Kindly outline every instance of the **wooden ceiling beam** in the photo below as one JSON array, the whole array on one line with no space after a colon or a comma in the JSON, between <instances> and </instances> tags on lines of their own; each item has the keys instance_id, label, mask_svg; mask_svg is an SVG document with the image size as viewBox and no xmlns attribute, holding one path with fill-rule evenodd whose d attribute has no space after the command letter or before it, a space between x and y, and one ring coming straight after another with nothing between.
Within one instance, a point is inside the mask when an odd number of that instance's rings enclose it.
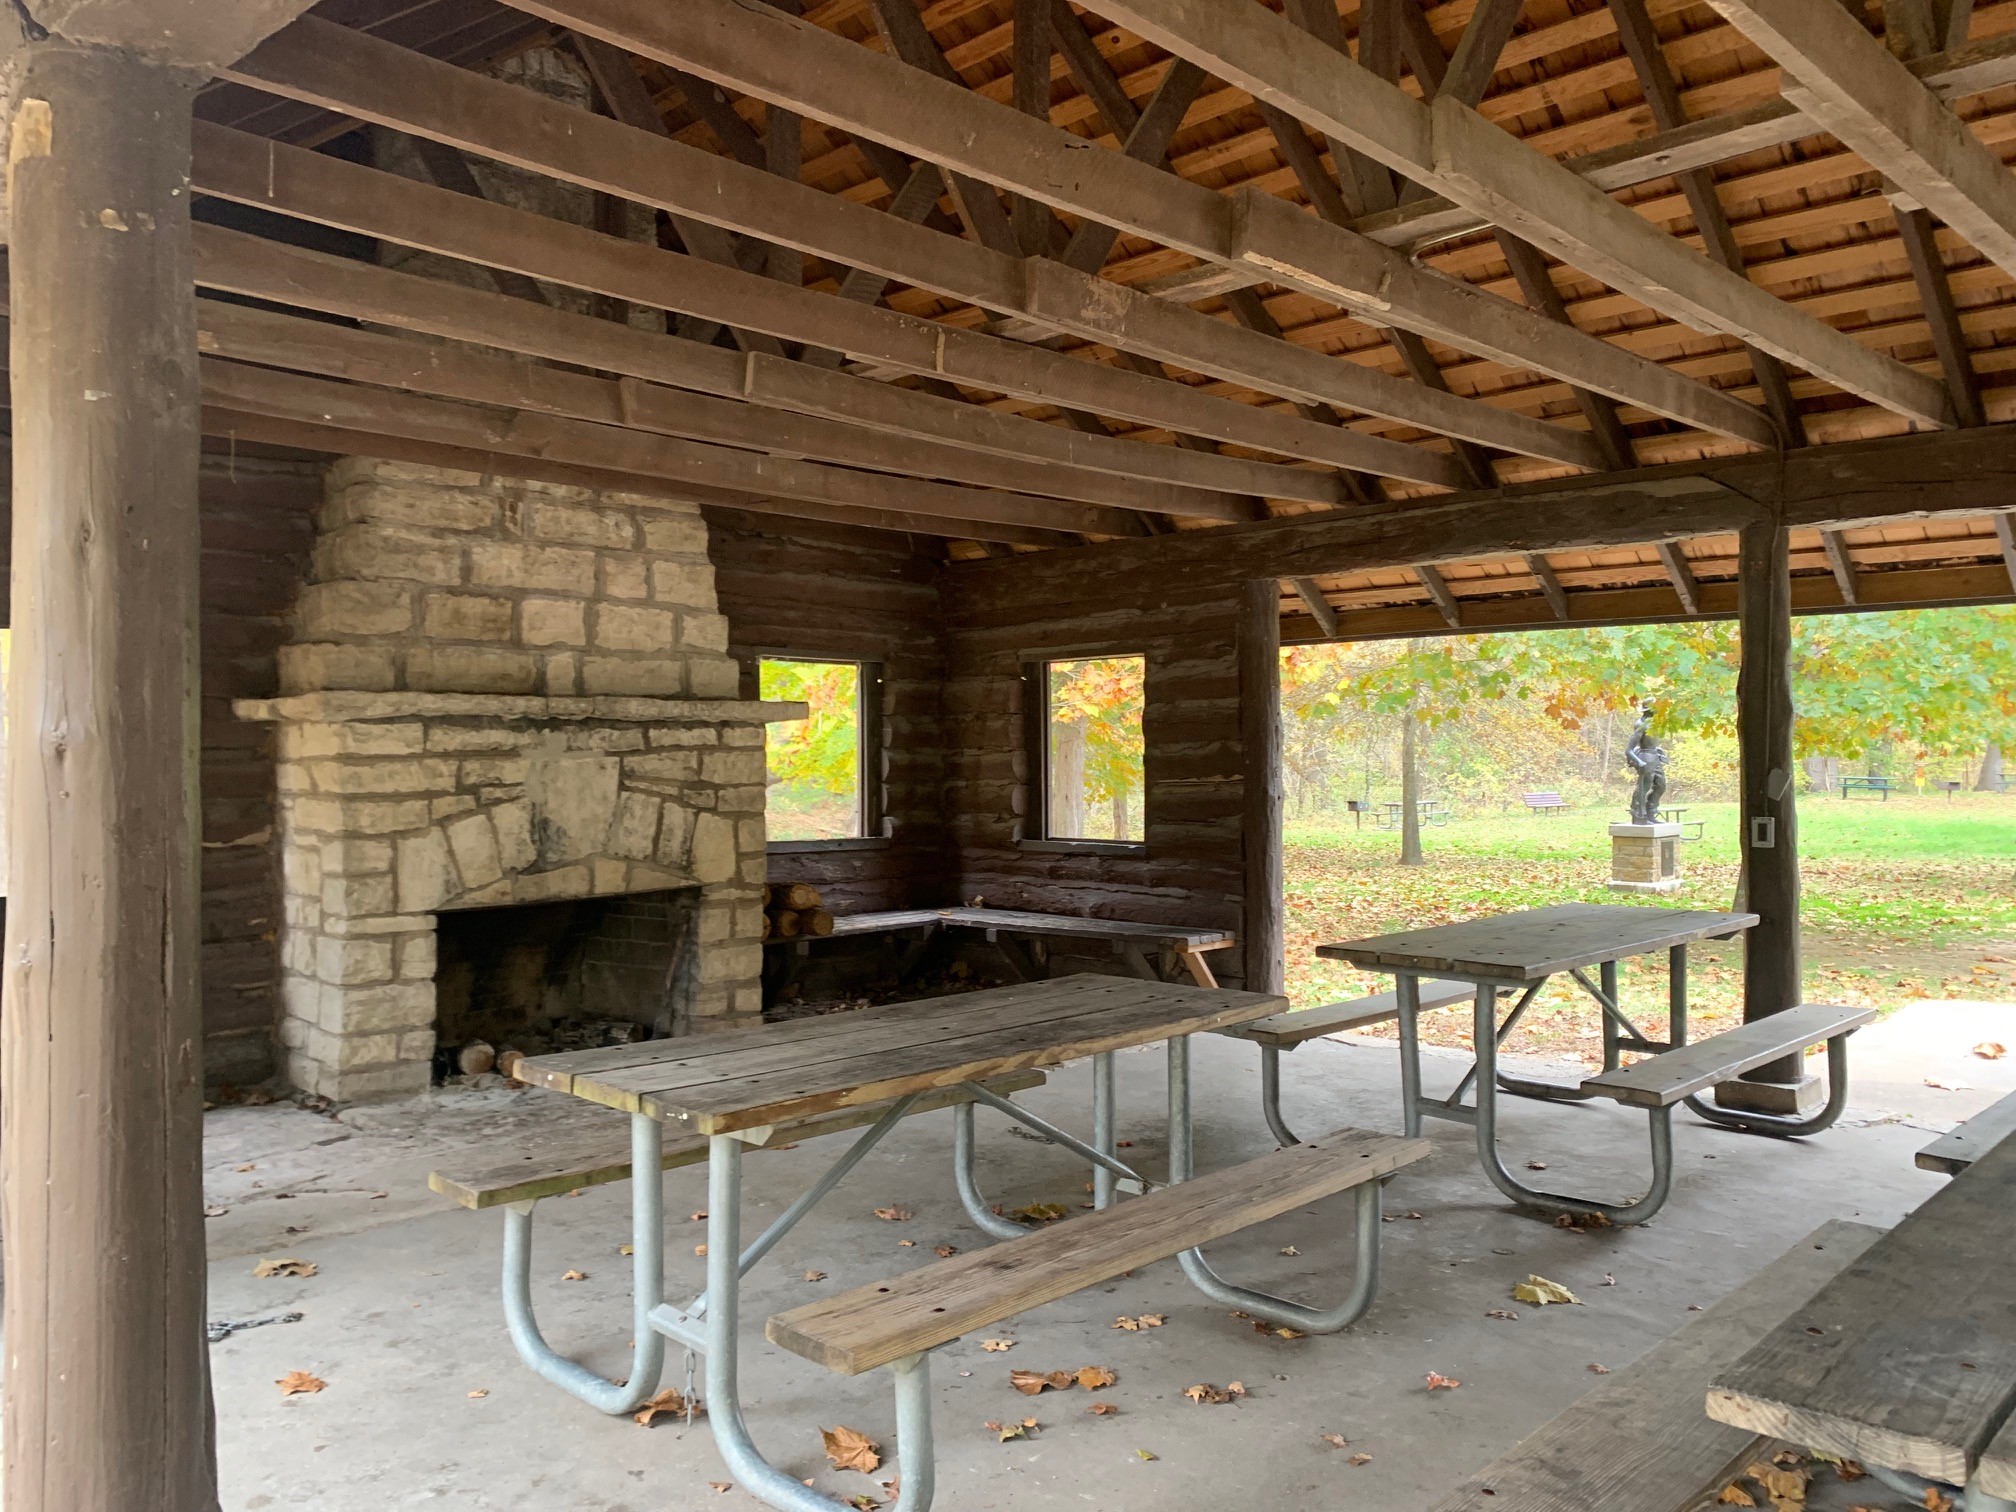
<instances>
[{"instance_id":1,"label":"wooden ceiling beam","mask_svg":"<svg viewBox=\"0 0 2016 1512\"><path fill-rule=\"evenodd\" d=\"M1788 101L1892 180L2004 270L2016 273L2016 185L1996 154L1977 139L1962 120L1842 6L1799 0L1708 0L1713 9L1773 58L1785 72L1781 90Z\"/></svg>"},{"instance_id":2,"label":"wooden ceiling beam","mask_svg":"<svg viewBox=\"0 0 2016 1512\"><path fill-rule=\"evenodd\" d=\"M1432 565L1422 564L1414 567L1413 572L1449 628L1459 631L1463 626L1462 608L1439 571Z\"/></svg>"},{"instance_id":3,"label":"wooden ceiling beam","mask_svg":"<svg viewBox=\"0 0 2016 1512\"><path fill-rule=\"evenodd\" d=\"M1844 603L1851 605L1859 604L1859 590L1854 562L1841 532L1824 528L1820 533L1824 552Z\"/></svg>"},{"instance_id":4,"label":"wooden ceiling beam","mask_svg":"<svg viewBox=\"0 0 2016 1512\"><path fill-rule=\"evenodd\" d=\"M965 488L884 474L873 474L689 441L635 429L592 423L529 409L504 409L362 386L205 357L201 362L204 403L235 411L640 475L738 493L852 508L893 508L941 521L941 533L955 535L970 521L1025 525L1052 531L1118 536L1145 534L1139 518L1129 512L978 488Z\"/></svg>"},{"instance_id":5,"label":"wooden ceiling beam","mask_svg":"<svg viewBox=\"0 0 2016 1512\"><path fill-rule=\"evenodd\" d=\"M1996 515L1994 521L1996 535L2010 583L2012 593L2016 591L2016 515L2004 510Z\"/></svg>"},{"instance_id":6,"label":"wooden ceiling beam","mask_svg":"<svg viewBox=\"0 0 2016 1512\"><path fill-rule=\"evenodd\" d=\"M1584 384L1687 423L1769 447L1775 441L1767 416L1587 335L1422 269L1340 228L1325 226L1268 196L1225 196L1139 163L942 80L929 79L824 30L725 0L688 0L671 10L642 0L522 0L523 9L596 33L756 96L788 103L845 130L875 134L915 153L1210 261L1246 263L1318 296L1468 350ZM262 58L290 45L287 34L253 57L250 73L260 72ZM1251 7L1258 15L1295 34L1278 17Z\"/></svg>"},{"instance_id":7,"label":"wooden ceiling beam","mask_svg":"<svg viewBox=\"0 0 2016 1512\"><path fill-rule=\"evenodd\" d=\"M774 436L784 448L820 455L812 434L796 431L798 417L818 417L857 428L892 458L905 454L906 438L931 444L932 452L910 454L927 474L965 481L997 481L1018 489L1040 477L1044 493L1112 506L1225 521L1250 520L1254 486L1319 475L1230 457L1199 459L1165 447L1110 437L1092 438L995 410L755 354L740 354L662 334L516 301L495 294L291 246L210 225L194 229L195 277L201 287L586 368L649 384L741 401L751 407L749 437ZM413 344L413 359L431 374L449 361L440 347ZM1234 489L1198 487L1198 477L1242 485ZM701 408L692 411L695 426L720 425ZM695 436L735 444L733 434Z\"/></svg>"},{"instance_id":8,"label":"wooden ceiling beam","mask_svg":"<svg viewBox=\"0 0 2016 1512\"><path fill-rule=\"evenodd\" d=\"M1428 449L1325 426L1037 348L861 305L488 202L472 202L397 176L199 123L193 172L197 191L485 265L503 264L542 278L642 304L731 320L780 335L875 358L897 368L1050 404L1070 404L1231 441L1260 450L1447 486L1460 481L1449 458ZM1199 455L1189 472L1190 481L1244 478L1233 490L1335 505L1347 498L1337 477L1304 469Z\"/></svg>"},{"instance_id":9,"label":"wooden ceiling beam","mask_svg":"<svg viewBox=\"0 0 2016 1512\"><path fill-rule=\"evenodd\" d=\"M576 466L516 455L343 428L307 419L288 419L206 405L200 414L203 435L230 443L247 441L343 455L361 455L473 473L517 477L575 487L623 492L681 503L693 503L886 531L1043 548L1073 545L1077 537L1048 530L983 522L962 522L954 529L941 520L882 508L854 508L761 497L593 467Z\"/></svg>"},{"instance_id":10,"label":"wooden ceiling beam","mask_svg":"<svg viewBox=\"0 0 2016 1512\"><path fill-rule=\"evenodd\" d=\"M1207 0L1101 0L1101 8L1149 39L1259 96L1269 97L1312 125L1450 197L1588 274L1695 329L1751 342L1847 390L1918 422L1951 424L1951 407L1942 385L1787 305L1655 226L1453 98L1425 105L1351 62L1311 58L1288 22L1257 5L1226 5Z\"/></svg>"},{"instance_id":11,"label":"wooden ceiling beam","mask_svg":"<svg viewBox=\"0 0 2016 1512\"><path fill-rule=\"evenodd\" d=\"M1298 596L1325 639L1336 639L1338 635L1338 619L1336 611L1329 603L1319 585L1310 577L1298 577L1289 580L1290 585Z\"/></svg>"},{"instance_id":12,"label":"wooden ceiling beam","mask_svg":"<svg viewBox=\"0 0 2016 1512\"><path fill-rule=\"evenodd\" d=\"M1685 613L1692 615L1700 613L1700 586L1679 543L1671 540L1657 543L1656 550L1662 565Z\"/></svg>"},{"instance_id":13,"label":"wooden ceiling beam","mask_svg":"<svg viewBox=\"0 0 2016 1512\"><path fill-rule=\"evenodd\" d=\"M1545 555L1537 552L1525 554L1524 560L1556 620L1566 622L1572 617L1566 591L1558 575Z\"/></svg>"}]
</instances>

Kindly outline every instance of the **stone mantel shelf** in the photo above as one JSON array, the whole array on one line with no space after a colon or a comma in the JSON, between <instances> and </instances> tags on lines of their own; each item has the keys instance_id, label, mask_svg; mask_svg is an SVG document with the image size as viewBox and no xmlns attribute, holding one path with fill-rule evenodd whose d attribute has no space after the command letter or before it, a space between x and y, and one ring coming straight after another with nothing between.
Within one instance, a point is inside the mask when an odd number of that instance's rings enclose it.
<instances>
[{"instance_id":1,"label":"stone mantel shelf","mask_svg":"<svg viewBox=\"0 0 2016 1512\"><path fill-rule=\"evenodd\" d=\"M257 722L328 724L426 717L545 721L606 721L658 725L746 726L805 719L810 711L804 702L614 696L546 696L472 693L329 691L233 702L233 711L242 719Z\"/></svg>"}]
</instances>

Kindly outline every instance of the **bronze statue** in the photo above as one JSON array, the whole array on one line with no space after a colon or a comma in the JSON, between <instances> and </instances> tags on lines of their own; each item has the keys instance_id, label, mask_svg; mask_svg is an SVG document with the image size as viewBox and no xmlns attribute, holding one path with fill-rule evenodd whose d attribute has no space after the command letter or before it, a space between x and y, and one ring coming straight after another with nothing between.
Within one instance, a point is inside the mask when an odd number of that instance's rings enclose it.
<instances>
[{"instance_id":1,"label":"bronze statue","mask_svg":"<svg viewBox=\"0 0 2016 1512\"><path fill-rule=\"evenodd\" d=\"M1635 824L1649 825L1655 822L1667 786L1666 769L1669 755L1650 732L1654 705L1648 701L1642 705L1624 754L1627 762L1637 773L1637 781L1630 803L1631 821Z\"/></svg>"}]
</instances>

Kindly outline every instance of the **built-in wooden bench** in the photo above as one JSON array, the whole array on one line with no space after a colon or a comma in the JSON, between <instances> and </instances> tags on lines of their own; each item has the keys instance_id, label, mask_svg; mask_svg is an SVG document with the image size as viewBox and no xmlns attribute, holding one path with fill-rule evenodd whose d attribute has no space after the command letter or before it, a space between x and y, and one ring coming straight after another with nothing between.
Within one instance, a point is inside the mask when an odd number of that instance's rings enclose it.
<instances>
[{"instance_id":1,"label":"built-in wooden bench","mask_svg":"<svg viewBox=\"0 0 2016 1512\"><path fill-rule=\"evenodd\" d=\"M629 1135L619 1121L611 1119L612 1133L574 1133L558 1138L550 1136L547 1119L530 1117L515 1136L487 1143L470 1153L484 1163L431 1172L428 1186L473 1211L556 1196L572 1190L628 1179L631 1174ZM798 1122L778 1125L770 1143L790 1142L865 1126L879 1119L890 1106L885 1102L820 1114ZM667 1135L663 1141L663 1170L706 1162L709 1141L703 1136ZM1003 1096L1043 1085L1047 1079L1042 1071L1021 1071L990 1078L982 1085ZM914 1115L974 1100L971 1094L955 1087L922 1094L910 1112Z\"/></svg>"},{"instance_id":2,"label":"built-in wooden bench","mask_svg":"<svg viewBox=\"0 0 2016 1512\"><path fill-rule=\"evenodd\" d=\"M1389 990L1361 998L1299 1010L1286 1011L1214 1032L1258 1043L1261 1050L1261 1093L1264 1117L1276 1138L1284 1146L1296 1144L1299 1139L1287 1125L1280 1107L1280 1053L1319 1037L1370 1027L1399 1018L1397 990ZM1474 1000L1476 989L1472 984L1422 977L1418 982L1421 1009L1432 1010Z\"/></svg>"},{"instance_id":3,"label":"built-in wooden bench","mask_svg":"<svg viewBox=\"0 0 2016 1512\"><path fill-rule=\"evenodd\" d=\"M855 1375L916 1355L1022 1313L1341 1192L1379 1180L1429 1154L1427 1141L1345 1128L1316 1140L1165 1188L1076 1220L810 1303L769 1318L765 1333L772 1342L840 1374Z\"/></svg>"},{"instance_id":4,"label":"built-in wooden bench","mask_svg":"<svg viewBox=\"0 0 2016 1512\"><path fill-rule=\"evenodd\" d=\"M1915 1163L1919 1168L1953 1177L1965 1170L1979 1157L2016 1133L2016 1093L2012 1093L1941 1136L1916 1154Z\"/></svg>"},{"instance_id":5,"label":"built-in wooden bench","mask_svg":"<svg viewBox=\"0 0 2016 1512\"><path fill-rule=\"evenodd\" d=\"M1747 1024L1583 1080L1581 1087L1586 1094L1608 1097L1629 1105L1650 1108L1666 1108L1769 1062L1825 1041L1832 1045L1877 1016L1874 1009L1822 1004L1802 1004Z\"/></svg>"},{"instance_id":6,"label":"built-in wooden bench","mask_svg":"<svg viewBox=\"0 0 2016 1512\"><path fill-rule=\"evenodd\" d=\"M1881 1238L1882 1229L1834 1220L1821 1228L1684 1327L1434 1504L1430 1512L1585 1512L1612 1508L1634 1512L1690 1512L1712 1504L1719 1491L1753 1462L1781 1447L1774 1439L1708 1419L1702 1407L1712 1380Z\"/></svg>"}]
</instances>

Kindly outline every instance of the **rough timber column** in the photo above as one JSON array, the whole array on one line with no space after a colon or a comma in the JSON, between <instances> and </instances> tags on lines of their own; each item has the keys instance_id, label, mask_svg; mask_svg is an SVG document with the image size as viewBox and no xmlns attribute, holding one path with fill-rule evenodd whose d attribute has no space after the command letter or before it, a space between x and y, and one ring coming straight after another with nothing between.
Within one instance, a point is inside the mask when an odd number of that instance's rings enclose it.
<instances>
[{"instance_id":1,"label":"rough timber column","mask_svg":"<svg viewBox=\"0 0 2016 1512\"><path fill-rule=\"evenodd\" d=\"M217 1506L204 1325L196 886L197 385L188 227L189 110L204 67L241 52L304 6L291 0L15 0L0 11L8 148L15 474L9 893L4 1014L0 1014L0 1221L5 1237L5 1475L8 1512L200 1512Z\"/></svg>"},{"instance_id":2,"label":"rough timber column","mask_svg":"<svg viewBox=\"0 0 2016 1512\"><path fill-rule=\"evenodd\" d=\"M1801 1001L1800 886L1794 786L1790 579L1787 530L1773 519L1745 525L1740 534L1739 622L1741 643L1738 701L1741 845L1745 864L1747 908L1761 916L1761 923L1745 935L1745 1021L1766 1017ZM1799 1058L1788 1058L1757 1069L1738 1082L1723 1084L1716 1099L1723 1105L1785 1114L1810 1112L1817 1101L1817 1084L1803 1074Z\"/></svg>"}]
</instances>

